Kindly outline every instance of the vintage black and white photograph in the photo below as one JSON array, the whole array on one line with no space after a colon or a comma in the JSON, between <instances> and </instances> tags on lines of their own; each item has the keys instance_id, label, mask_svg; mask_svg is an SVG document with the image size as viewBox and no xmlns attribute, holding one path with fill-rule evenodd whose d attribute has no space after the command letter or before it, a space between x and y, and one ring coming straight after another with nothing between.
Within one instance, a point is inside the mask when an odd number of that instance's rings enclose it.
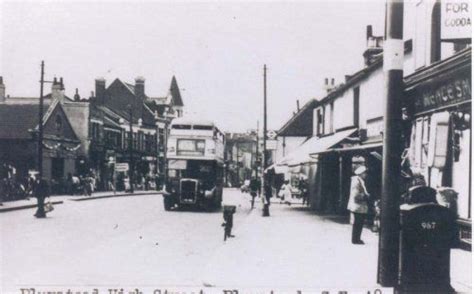
<instances>
[{"instance_id":1,"label":"vintage black and white photograph","mask_svg":"<svg viewBox=\"0 0 474 294\"><path fill-rule=\"evenodd\" d=\"M365 0L261 1L57 0L0 0L0 293L13 294L246 294L314 293L329 294L361 293L365 294L472 293L471 107L472 5L471 0Z\"/></svg>"}]
</instances>

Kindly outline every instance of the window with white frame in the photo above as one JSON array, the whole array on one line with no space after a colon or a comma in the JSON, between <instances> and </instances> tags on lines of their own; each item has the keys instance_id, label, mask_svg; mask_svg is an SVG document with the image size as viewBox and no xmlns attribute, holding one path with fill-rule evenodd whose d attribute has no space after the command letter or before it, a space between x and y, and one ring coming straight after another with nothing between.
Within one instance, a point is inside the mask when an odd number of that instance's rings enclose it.
<instances>
[{"instance_id":1,"label":"window with white frame","mask_svg":"<svg viewBox=\"0 0 474 294\"><path fill-rule=\"evenodd\" d=\"M315 135L319 136L324 134L324 109L323 107L319 107L314 110L314 120L313 120L315 124Z\"/></svg>"},{"instance_id":2,"label":"window with white frame","mask_svg":"<svg viewBox=\"0 0 474 294\"><path fill-rule=\"evenodd\" d=\"M426 66L426 52L428 43L427 16L427 3L424 1L420 1L415 4L415 32L414 49L415 53L414 55L415 69L417 69Z\"/></svg>"}]
</instances>

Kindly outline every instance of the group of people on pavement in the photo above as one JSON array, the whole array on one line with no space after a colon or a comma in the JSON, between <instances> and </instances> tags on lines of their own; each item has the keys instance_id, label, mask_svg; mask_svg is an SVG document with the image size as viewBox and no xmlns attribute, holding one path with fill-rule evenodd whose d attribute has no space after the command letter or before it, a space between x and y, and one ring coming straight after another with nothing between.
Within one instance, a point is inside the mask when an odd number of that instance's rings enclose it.
<instances>
[{"instance_id":1,"label":"group of people on pavement","mask_svg":"<svg viewBox=\"0 0 474 294\"><path fill-rule=\"evenodd\" d=\"M291 205L290 199L295 198L295 194L293 191L293 187L289 180L285 180L281 186L278 193L278 198L280 198L280 203L284 203L290 205ZM308 183L307 179L304 175L300 174L297 184L297 190L298 198L302 199L302 205L308 205L309 203L308 198L309 200L309 194Z\"/></svg>"}]
</instances>

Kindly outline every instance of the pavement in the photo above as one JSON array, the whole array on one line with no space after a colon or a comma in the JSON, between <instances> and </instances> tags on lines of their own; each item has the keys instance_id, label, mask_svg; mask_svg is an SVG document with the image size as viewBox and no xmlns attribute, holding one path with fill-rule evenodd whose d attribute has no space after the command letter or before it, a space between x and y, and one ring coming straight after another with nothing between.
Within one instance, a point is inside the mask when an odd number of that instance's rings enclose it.
<instances>
[{"instance_id":1,"label":"pavement","mask_svg":"<svg viewBox=\"0 0 474 294\"><path fill-rule=\"evenodd\" d=\"M328 291L332 292L347 291L351 293L374 293L375 289L380 289L385 293L391 293L393 289L382 288L376 283L378 248L378 235L364 228L362 238L366 245L353 245L350 241L352 227L340 217L318 215L302 205L301 200L291 199L292 206L273 201L270 207L270 217L261 217L261 208L252 210L247 219L233 230L236 236L219 248L206 266L202 277L203 285L227 288L238 285L241 289L259 287L267 290L276 286L280 289L300 289L312 292ZM452 286L460 293L472 293L472 273L471 252L453 248L451 252L451 276Z\"/></svg>"},{"instance_id":2,"label":"pavement","mask_svg":"<svg viewBox=\"0 0 474 294\"><path fill-rule=\"evenodd\" d=\"M134 196L154 194L159 194L159 191L152 191L137 190L133 194L128 192L118 192L114 193L110 191L104 192L94 192L91 196L77 195L54 195L50 197L46 201L51 201L52 205L62 204L66 201L70 200L73 201L83 201L99 199L117 197ZM2 204L0 207L0 213L24 209L37 208L37 202L35 197L30 197L29 199L25 199L19 200L2 202Z\"/></svg>"}]
</instances>

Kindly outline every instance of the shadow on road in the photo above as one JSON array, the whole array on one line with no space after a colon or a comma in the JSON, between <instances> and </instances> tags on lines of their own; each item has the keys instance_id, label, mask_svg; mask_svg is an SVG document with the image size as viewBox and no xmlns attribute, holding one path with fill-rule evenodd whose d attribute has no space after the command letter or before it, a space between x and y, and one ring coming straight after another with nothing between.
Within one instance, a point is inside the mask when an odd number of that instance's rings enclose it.
<instances>
[{"instance_id":1,"label":"shadow on road","mask_svg":"<svg viewBox=\"0 0 474 294\"><path fill-rule=\"evenodd\" d=\"M318 217L318 218L326 220L341 224L349 224L349 215L339 215L321 212L315 211L310 208L311 207L303 206L289 206L288 209L294 211L305 214Z\"/></svg>"}]
</instances>

